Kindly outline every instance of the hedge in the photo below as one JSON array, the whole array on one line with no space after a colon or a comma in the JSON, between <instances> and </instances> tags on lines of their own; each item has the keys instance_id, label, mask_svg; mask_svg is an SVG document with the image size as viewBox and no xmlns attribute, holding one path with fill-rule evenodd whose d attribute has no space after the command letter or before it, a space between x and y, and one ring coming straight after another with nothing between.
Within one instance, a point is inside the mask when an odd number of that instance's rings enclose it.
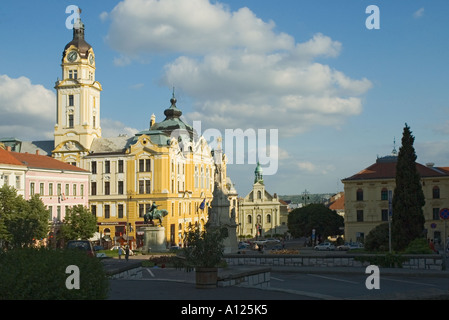
<instances>
[{"instance_id":1,"label":"hedge","mask_svg":"<svg viewBox=\"0 0 449 320\"><path fill-rule=\"evenodd\" d=\"M0 251L0 300L78 300L107 299L109 284L104 268L100 260L95 257L90 257L84 251L61 249L33 248L23 248L4 251ZM68 289L76 282L72 279L77 275L72 271L66 269L70 266L76 266L79 270L79 288Z\"/></svg>"}]
</instances>

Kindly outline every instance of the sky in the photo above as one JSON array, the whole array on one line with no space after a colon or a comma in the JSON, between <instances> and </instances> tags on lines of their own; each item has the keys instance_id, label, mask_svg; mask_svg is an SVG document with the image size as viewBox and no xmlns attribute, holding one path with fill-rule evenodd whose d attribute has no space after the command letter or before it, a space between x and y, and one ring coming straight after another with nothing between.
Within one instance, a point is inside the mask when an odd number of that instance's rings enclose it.
<instances>
[{"instance_id":1,"label":"sky","mask_svg":"<svg viewBox=\"0 0 449 320\"><path fill-rule=\"evenodd\" d=\"M101 83L101 125L103 138L123 134L133 135L139 131L148 129L151 115L156 115L156 122L162 121L174 89L178 108L182 110L184 121L196 127L215 146L214 135L222 134L224 151L228 156L228 174L241 197L251 192L257 160L261 163L266 189L270 194L333 193L343 191L342 180L373 164L378 157L389 155L395 146L399 152L404 125L408 125L416 139L414 145L419 163L433 162L437 166L449 166L449 66L448 62L449 40L447 21L449 14L449 0L404 0L386 1L364 0L214 0L30 1L18 0L0 2L0 137L14 137L26 141L52 139L56 116L55 83L61 76L62 50L72 39L73 12L69 6L82 8L81 18L85 26L85 38L96 54L96 80ZM251 137L243 143L235 137Z\"/></svg>"}]
</instances>

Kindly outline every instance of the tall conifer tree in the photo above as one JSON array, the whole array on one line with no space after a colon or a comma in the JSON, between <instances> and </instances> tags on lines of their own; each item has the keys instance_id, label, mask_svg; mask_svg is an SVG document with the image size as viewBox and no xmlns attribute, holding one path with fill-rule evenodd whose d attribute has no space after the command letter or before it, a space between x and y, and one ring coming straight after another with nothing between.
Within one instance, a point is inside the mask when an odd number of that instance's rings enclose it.
<instances>
[{"instance_id":1,"label":"tall conifer tree","mask_svg":"<svg viewBox=\"0 0 449 320\"><path fill-rule=\"evenodd\" d=\"M423 212L423 208L425 201L421 183L421 178L416 166L416 154L413 145L415 139L410 130L409 126L405 124L402 140L402 145L399 151L396 168L396 184L394 192L393 201L392 230L392 240L393 248L397 251L403 250L411 241L419 237L423 236L424 224L425 220Z\"/></svg>"}]
</instances>

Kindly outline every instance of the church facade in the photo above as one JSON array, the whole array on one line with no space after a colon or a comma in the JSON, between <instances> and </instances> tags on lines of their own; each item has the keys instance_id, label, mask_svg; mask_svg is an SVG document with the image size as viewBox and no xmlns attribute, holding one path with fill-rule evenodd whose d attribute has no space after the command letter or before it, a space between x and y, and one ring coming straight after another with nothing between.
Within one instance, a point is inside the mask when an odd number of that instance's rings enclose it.
<instances>
[{"instance_id":1,"label":"church facade","mask_svg":"<svg viewBox=\"0 0 449 320\"><path fill-rule=\"evenodd\" d=\"M258 162L255 172L255 176L253 188L247 196L239 199L239 226L238 235L244 237L249 236L257 238L270 237L285 233L285 227L281 227L280 215L281 213L281 204L276 194L272 195L266 191L265 185L263 179L262 169Z\"/></svg>"}]
</instances>

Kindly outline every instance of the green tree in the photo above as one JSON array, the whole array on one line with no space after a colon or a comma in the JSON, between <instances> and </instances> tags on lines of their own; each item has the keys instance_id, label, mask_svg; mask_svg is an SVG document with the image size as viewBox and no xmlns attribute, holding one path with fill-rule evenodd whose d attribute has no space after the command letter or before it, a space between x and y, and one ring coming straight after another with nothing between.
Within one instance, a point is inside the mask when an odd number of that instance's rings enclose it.
<instances>
[{"instance_id":1,"label":"green tree","mask_svg":"<svg viewBox=\"0 0 449 320\"><path fill-rule=\"evenodd\" d=\"M21 195L17 195L16 189L8 186L3 186L0 190L0 237L10 244L14 247L24 247L32 245L35 239L40 239L46 237L48 232L48 212L38 195L33 195L30 200L25 200Z\"/></svg>"},{"instance_id":2,"label":"green tree","mask_svg":"<svg viewBox=\"0 0 449 320\"><path fill-rule=\"evenodd\" d=\"M329 236L342 234L342 232L340 228L344 226L344 221L343 217L337 214L335 210L331 210L322 204L310 204L304 207L295 209L289 213L288 220L288 228L293 237L309 237L312 233L312 229L315 229L316 235L320 235L324 240Z\"/></svg>"},{"instance_id":3,"label":"green tree","mask_svg":"<svg viewBox=\"0 0 449 320\"><path fill-rule=\"evenodd\" d=\"M382 223L371 230L366 237L364 242L364 246L366 250L371 251L389 251L389 227L388 223Z\"/></svg>"},{"instance_id":4,"label":"green tree","mask_svg":"<svg viewBox=\"0 0 449 320\"><path fill-rule=\"evenodd\" d=\"M411 131L409 126L405 124L402 140L402 145L399 151L396 168L396 184L393 197L392 234L392 245L395 251L399 251L404 250L411 241L424 235L423 234L425 220L423 212L423 208L425 201L421 183L421 178L416 166L416 154L413 145L415 139Z\"/></svg>"},{"instance_id":5,"label":"green tree","mask_svg":"<svg viewBox=\"0 0 449 320\"><path fill-rule=\"evenodd\" d=\"M88 239L93 236L97 229L97 221L95 216L85 207L81 205L77 205L70 208L67 211L62 225L60 230L62 238L66 241L76 239Z\"/></svg>"}]
</instances>

